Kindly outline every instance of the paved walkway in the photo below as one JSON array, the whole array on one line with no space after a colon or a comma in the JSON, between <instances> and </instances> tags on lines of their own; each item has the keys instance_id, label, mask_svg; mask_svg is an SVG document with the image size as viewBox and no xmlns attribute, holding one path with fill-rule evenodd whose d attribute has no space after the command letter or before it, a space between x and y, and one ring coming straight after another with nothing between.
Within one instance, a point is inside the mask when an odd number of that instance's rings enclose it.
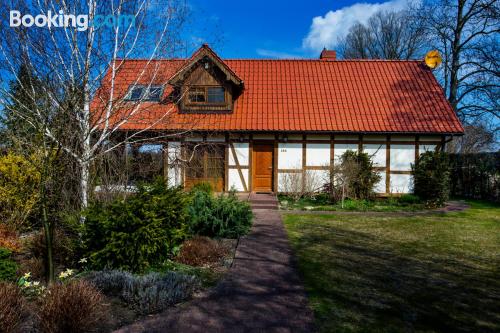
<instances>
[{"instance_id":1,"label":"paved walkway","mask_svg":"<svg viewBox=\"0 0 500 333\"><path fill-rule=\"evenodd\" d=\"M265 195L253 195L250 199L254 208L255 220L250 234L240 239L233 266L226 277L210 294L128 327L123 328L118 332L267 332L313 332L313 316L307 304L307 299L301 282L296 272L291 251L279 212L267 206Z\"/></svg>"}]
</instances>

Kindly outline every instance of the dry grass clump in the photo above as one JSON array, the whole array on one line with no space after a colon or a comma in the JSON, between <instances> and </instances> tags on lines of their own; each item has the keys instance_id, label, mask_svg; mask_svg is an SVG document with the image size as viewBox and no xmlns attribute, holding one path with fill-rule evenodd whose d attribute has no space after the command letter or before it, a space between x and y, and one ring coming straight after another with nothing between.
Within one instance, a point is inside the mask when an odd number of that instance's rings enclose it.
<instances>
[{"instance_id":1,"label":"dry grass clump","mask_svg":"<svg viewBox=\"0 0 500 333\"><path fill-rule=\"evenodd\" d=\"M99 291L89 283L83 280L79 280L64 284L57 284L52 286L42 301L39 313L39 324L41 332L52 333L60 333L85 332L93 329L100 324L105 317L105 311L103 303L103 297Z\"/></svg>"},{"instance_id":2,"label":"dry grass clump","mask_svg":"<svg viewBox=\"0 0 500 333\"><path fill-rule=\"evenodd\" d=\"M0 247L6 248L14 252L16 252L20 250L21 249L21 245L16 231L11 227L5 224L1 223L0 224Z\"/></svg>"},{"instance_id":3,"label":"dry grass clump","mask_svg":"<svg viewBox=\"0 0 500 333\"><path fill-rule=\"evenodd\" d=\"M176 261L187 265L196 266L203 266L218 263L228 254L228 248L217 241L207 237L197 236L184 242L178 255Z\"/></svg>"},{"instance_id":4,"label":"dry grass clump","mask_svg":"<svg viewBox=\"0 0 500 333\"><path fill-rule=\"evenodd\" d=\"M26 303L18 287L12 283L0 282L0 333L10 333L18 331L23 320L26 316Z\"/></svg>"}]
</instances>

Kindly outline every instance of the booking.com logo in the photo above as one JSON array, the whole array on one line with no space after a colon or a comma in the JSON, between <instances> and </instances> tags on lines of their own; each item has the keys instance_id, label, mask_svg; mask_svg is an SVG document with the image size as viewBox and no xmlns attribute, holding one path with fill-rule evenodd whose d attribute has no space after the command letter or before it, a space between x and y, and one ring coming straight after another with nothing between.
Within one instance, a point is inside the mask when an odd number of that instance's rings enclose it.
<instances>
[{"instance_id":1,"label":"booking.com logo","mask_svg":"<svg viewBox=\"0 0 500 333\"><path fill-rule=\"evenodd\" d=\"M91 21L88 14L77 15L71 14L65 14L62 9L57 13L53 13L49 10L46 14L39 14L35 16L28 14L22 15L20 11L14 10L10 10L10 27L30 27L34 26L42 28L44 27L49 28L53 27L60 28L74 27L79 31L86 31L91 26L97 28L104 27L108 27L110 28L119 26L124 27L128 27L135 26L135 15L95 15Z\"/></svg>"}]
</instances>

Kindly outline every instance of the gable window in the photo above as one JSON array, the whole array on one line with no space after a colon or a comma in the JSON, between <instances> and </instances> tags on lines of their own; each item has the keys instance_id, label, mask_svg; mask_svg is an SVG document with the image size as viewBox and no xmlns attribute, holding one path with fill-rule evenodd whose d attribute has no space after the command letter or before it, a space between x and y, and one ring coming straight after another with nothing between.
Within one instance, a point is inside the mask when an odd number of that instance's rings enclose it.
<instances>
[{"instance_id":1,"label":"gable window","mask_svg":"<svg viewBox=\"0 0 500 333\"><path fill-rule=\"evenodd\" d=\"M205 88L190 88L188 95L190 104L191 103L203 103L206 101L205 94Z\"/></svg>"},{"instance_id":2,"label":"gable window","mask_svg":"<svg viewBox=\"0 0 500 333\"><path fill-rule=\"evenodd\" d=\"M224 103L225 101L225 91L223 87L208 87L207 90L207 99L208 103Z\"/></svg>"},{"instance_id":3,"label":"gable window","mask_svg":"<svg viewBox=\"0 0 500 333\"><path fill-rule=\"evenodd\" d=\"M138 101L142 100L147 101L160 101L161 96L163 91L163 86L155 85L148 86L140 85L134 85L129 88L129 91L126 99L130 101Z\"/></svg>"},{"instance_id":4,"label":"gable window","mask_svg":"<svg viewBox=\"0 0 500 333\"><path fill-rule=\"evenodd\" d=\"M191 87L188 92L188 99L189 103L196 104L222 104L226 102L225 97L225 89L222 87Z\"/></svg>"}]
</instances>

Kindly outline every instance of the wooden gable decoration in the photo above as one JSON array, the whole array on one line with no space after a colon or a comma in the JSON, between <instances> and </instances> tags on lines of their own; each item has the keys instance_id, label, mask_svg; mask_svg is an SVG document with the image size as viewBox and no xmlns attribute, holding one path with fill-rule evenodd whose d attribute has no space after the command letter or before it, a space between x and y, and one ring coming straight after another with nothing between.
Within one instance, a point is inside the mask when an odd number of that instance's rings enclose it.
<instances>
[{"instance_id":1,"label":"wooden gable decoration","mask_svg":"<svg viewBox=\"0 0 500 333\"><path fill-rule=\"evenodd\" d=\"M228 112L232 111L234 99L240 94L243 89L243 82L206 44L199 48L181 69L170 78L169 83L178 89L182 97L180 101L180 107L181 111L208 112ZM189 100L189 90L193 88L204 89L208 89L208 87L220 87L224 88L224 103L191 103Z\"/></svg>"},{"instance_id":2,"label":"wooden gable decoration","mask_svg":"<svg viewBox=\"0 0 500 333\"><path fill-rule=\"evenodd\" d=\"M229 81L233 84L238 87L243 88L243 80L240 79L224 62L207 44L203 44L192 56L182 68L169 79L169 84L176 86L182 85L193 69L193 67L197 67L201 63L210 63L216 66L225 76L225 80Z\"/></svg>"}]
</instances>

